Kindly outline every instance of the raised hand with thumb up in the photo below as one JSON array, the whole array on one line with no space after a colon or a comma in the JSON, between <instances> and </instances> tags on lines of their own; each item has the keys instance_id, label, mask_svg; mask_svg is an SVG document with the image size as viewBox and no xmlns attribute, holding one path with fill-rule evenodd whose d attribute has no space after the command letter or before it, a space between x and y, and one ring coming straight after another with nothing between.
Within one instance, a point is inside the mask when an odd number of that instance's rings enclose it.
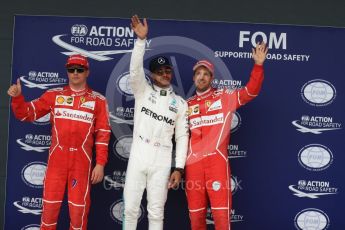
<instances>
[{"instance_id":1,"label":"raised hand with thumb up","mask_svg":"<svg viewBox=\"0 0 345 230\"><path fill-rule=\"evenodd\" d=\"M21 95L21 85L19 77L17 80L17 83L10 86L10 87L7 92L9 96L13 97L17 97L17 96Z\"/></svg>"}]
</instances>

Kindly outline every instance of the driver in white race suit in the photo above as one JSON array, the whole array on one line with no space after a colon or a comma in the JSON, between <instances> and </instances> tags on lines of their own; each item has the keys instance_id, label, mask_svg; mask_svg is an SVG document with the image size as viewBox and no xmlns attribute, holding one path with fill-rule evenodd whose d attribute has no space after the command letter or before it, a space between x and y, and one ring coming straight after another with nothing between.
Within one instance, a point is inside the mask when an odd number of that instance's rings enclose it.
<instances>
[{"instance_id":1,"label":"driver in white race suit","mask_svg":"<svg viewBox=\"0 0 345 230\"><path fill-rule=\"evenodd\" d=\"M135 99L135 107L133 140L126 174L126 178L124 190L124 229L129 230L136 229L139 215L141 200L145 188L147 192L147 205L149 224L149 230L163 230L164 208L167 197L168 188L174 188L179 184L184 169L188 145L189 133L187 111L187 103L179 96L174 93L170 84L173 70L168 58L161 56L154 57L150 62L149 69L150 68L153 85L150 85L146 80L143 65L143 58L145 51L146 38L148 31L148 26L145 18L142 24L137 15L131 18L131 25L138 38L134 46L131 58L130 67L130 83ZM175 169L171 175L172 154L173 144L171 140L175 134L176 150Z\"/></svg>"}]
</instances>

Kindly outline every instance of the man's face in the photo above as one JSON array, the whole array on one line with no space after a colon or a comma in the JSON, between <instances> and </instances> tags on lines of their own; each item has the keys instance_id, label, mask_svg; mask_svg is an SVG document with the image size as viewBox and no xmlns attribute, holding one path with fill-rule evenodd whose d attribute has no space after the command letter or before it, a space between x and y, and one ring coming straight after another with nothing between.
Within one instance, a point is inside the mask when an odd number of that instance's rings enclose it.
<instances>
[{"instance_id":1,"label":"man's face","mask_svg":"<svg viewBox=\"0 0 345 230\"><path fill-rule=\"evenodd\" d=\"M82 86L86 84L87 78L89 74L89 70L81 66L78 65L68 66L67 70L69 81L70 86L78 87Z\"/></svg>"},{"instance_id":2,"label":"man's face","mask_svg":"<svg viewBox=\"0 0 345 230\"><path fill-rule=\"evenodd\" d=\"M210 71L205 67L203 66L199 66L195 71L193 78L194 84L195 82L196 90L199 92L203 92L210 88L213 78L214 78Z\"/></svg>"},{"instance_id":3,"label":"man's face","mask_svg":"<svg viewBox=\"0 0 345 230\"><path fill-rule=\"evenodd\" d=\"M158 86L158 87L165 88L169 86L172 78L172 68L168 66L163 66L156 70L152 73L152 77L154 84Z\"/></svg>"}]
</instances>

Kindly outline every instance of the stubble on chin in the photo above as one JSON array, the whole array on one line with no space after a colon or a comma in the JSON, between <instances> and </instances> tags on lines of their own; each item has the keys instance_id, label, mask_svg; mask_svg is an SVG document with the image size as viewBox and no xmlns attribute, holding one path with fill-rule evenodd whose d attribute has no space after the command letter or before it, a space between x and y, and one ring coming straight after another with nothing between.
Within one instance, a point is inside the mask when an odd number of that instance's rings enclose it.
<instances>
[{"instance_id":1,"label":"stubble on chin","mask_svg":"<svg viewBox=\"0 0 345 230\"><path fill-rule=\"evenodd\" d=\"M196 90L201 93L205 92L208 88L209 87L196 87Z\"/></svg>"}]
</instances>

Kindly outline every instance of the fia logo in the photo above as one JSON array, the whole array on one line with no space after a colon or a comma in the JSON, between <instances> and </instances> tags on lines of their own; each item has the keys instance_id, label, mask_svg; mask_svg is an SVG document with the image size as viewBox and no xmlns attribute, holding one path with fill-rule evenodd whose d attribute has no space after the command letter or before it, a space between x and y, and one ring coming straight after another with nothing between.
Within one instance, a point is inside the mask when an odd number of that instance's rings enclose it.
<instances>
[{"instance_id":1,"label":"fia logo","mask_svg":"<svg viewBox=\"0 0 345 230\"><path fill-rule=\"evenodd\" d=\"M76 24L72 26L71 29L71 34L74 36L83 36L87 35L88 30L86 26L81 24Z\"/></svg>"}]
</instances>

